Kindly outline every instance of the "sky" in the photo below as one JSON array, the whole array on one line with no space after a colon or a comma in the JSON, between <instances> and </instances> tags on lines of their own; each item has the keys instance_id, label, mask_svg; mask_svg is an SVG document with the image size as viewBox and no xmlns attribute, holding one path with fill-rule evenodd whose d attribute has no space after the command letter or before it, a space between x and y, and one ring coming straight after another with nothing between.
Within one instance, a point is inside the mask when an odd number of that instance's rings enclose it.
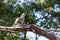
<instances>
[{"instance_id":1,"label":"sky","mask_svg":"<svg viewBox=\"0 0 60 40\"><path fill-rule=\"evenodd\" d=\"M36 34L32 32L27 32L27 35L26 36L31 40L35 40ZM49 40L43 36L39 36L38 39L39 40ZM21 2L20 4L19 2L20 0L17 0L16 4L13 6L16 6L18 4L23 5L21 4L25 1L23 0L21 0ZM42 17L42 15L36 14L37 18ZM26 1L30 1L32 0L28 0ZM33 0L33 1L34 1L35 0Z\"/></svg>"},{"instance_id":2,"label":"sky","mask_svg":"<svg viewBox=\"0 0 60 40\"><path fill-rule=\"evenodd\" d=\"M35 40L36 34L32 32L27 31L29 32L27 32L27 37L31 40ZM50 40L48 39L43 36L39 36L38 39L39 40Z\"/></svg>"},{"instance_id":3,"label":"sky","mask_svg":"<svg viewBox=\"0 0 60 40\"><path fill-rule=\"evenodd\" d=\"M35 40L36 34L32 32L29 32L28 30L27 35L26 35L30 40ZM21 5L23 7L23 5L22 4L27 1L27 2L29 1L30 3L31 1L34 2L34 0L26 0L26 1L23 0L17 0L17 2L14 4L15 7L17 4ZM59 10L57 7L60 5L56 4L54 5L54 10L55 12L58 12ZM43 18L43 16L39 14L36 14L36 13L41 13L41 12L36 12L34 11L36 16L38 17L36 19L38 19L38 18ZM38 37L38 40L50 40L44 37L44 36L40 36ZM57 34L58 37L58 34L60 35L60 33L57 32L54 33ZM40 20L40 21L44 21L46 19ZM42 3L44 0L41 0ZM46 17L48 14L45 15ZM39 24L39 22L36 23ZM20 1L21 1L21 2ZM20 3L19 2L20 2ZM15 8L16 9L16 8ZM50 15L51 16L51 15Z\"/></svg>"}]
</instances>

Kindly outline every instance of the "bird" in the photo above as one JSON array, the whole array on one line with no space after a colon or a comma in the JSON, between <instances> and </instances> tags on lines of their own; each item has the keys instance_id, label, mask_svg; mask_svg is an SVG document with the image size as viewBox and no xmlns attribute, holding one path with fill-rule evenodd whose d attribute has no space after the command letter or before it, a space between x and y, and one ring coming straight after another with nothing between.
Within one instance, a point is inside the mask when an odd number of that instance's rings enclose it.
<instances>
[{"instance_id":1,"label":"bird","mask_svg":"<svg viewBox=\"0 0 60 40\"><path fill-rule=\"evenodd\" d=\"M11 26L16 27L22 27L22 26L24 23L25 18L25 14L23 13L20 17L16 18L16 19L13 25Z\"/></svg>"}]
</instances>

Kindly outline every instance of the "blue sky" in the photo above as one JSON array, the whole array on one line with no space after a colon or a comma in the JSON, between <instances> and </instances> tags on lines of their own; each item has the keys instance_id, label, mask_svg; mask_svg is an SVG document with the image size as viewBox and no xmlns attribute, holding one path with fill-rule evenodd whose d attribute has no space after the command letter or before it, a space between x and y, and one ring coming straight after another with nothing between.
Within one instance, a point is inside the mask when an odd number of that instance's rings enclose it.
<instances>
[{"instance_id":1,"label":"blue sky","mask_svg":"<svg viewBox=\"0 0 60 40\"><path fill-rule=\"evenodd\" d=\"M32 32L27 31L29 32L27 32L27 37L31 40L35 40L36 34ZM39 36L38 39L39 40L50 40L48 39L43 36Z\"/></svg>"},{"instance_id":2,"label":"blue sky","mask_svg":"<svg viewBox=\"0 0 60 40\"><path fill-rule=\"evenodd\" d=\"M23 7L22 3L23 4L24 2L28 3L26 2L32 2L30 1L34 2L36 0L25 0L27 1L21 0L17 0L17 2L13 5L16 6L18 4L22 6ZM31 40L35 40L36 34L32 32L27 31L29 32L27 32L27 37ZM39 18L43 18L43 16L39 14L42 12L37 11L39 12L35 12L34 10L36 17L37 20ZM56 4L54 6L54 11L57 12L59 11L58 6L60 5ZM38 39L39 40L50 40L48 39L43 36L39 36ZM40 24L40 22L41 21L44 21L45 19L42 20L40 19L41 20L39 21L35 24ZM45 16L49 15L47 14L46 12ZM17 6L15 9L16 11ZM43 0L40 1L43 2ZM51 16L50 14L49 16ZM20 1L22 2L19 2ZM38 14L37 15L37 13L38 13ZM56 33L56 32L55 31L55 33Z\"/></svg>"},{"instance_id":3,"label":"blue sky","mask_svg":"<svg viewBox=\"0 0 60 40\"><path fill-rule=\"evenodd\" d=\"M36 34L32 32L27 32L27 35L26 36L31 40L35 40ZM25 1L23 0L17 0L17 2L13 5L16 6L17 4L21 4L19 5L24 6L22 5ZM38 40L48 40L48 39L42 36L38 37ZM35 14L37 17L37 19L44 16L37 14L36 15L36 11ZM27 0L27 1L31 1L31 0ZM34 1L35 0L32 1L33 3ZM18 2L21 1L20 3ZM38 13L40 13L39 11ZM38 22L37 24L39 24Z\"/></svg>"}]
</instances>

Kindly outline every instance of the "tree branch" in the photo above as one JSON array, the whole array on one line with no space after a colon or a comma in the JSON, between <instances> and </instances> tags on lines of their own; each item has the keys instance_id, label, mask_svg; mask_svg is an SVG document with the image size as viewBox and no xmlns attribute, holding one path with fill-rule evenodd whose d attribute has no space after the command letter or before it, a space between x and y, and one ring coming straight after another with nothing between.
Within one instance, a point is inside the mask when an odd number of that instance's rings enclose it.
<instances>
[{"instance_id":1,"label":"tree branch","mask_svg":"<svg viewBox=\"0 0 60 40\"><path fill-rule=\"evenodd\" d=\"M35 33L36 33L40 35L44 36L50 40L60 40L60 38L56 37L55 35L43 30L39 27L32 24L30 26L31 29L35 30L34 34Z\"/></svg>"},{"instance_id":2,"label":"tree branch","mask_svg":"<svg viewBox=\"0 0 60 40\"><path fill-rule=\"evenodd\" d=\"M0 31L4 31L11 32L22 32L27 31L31 31L40 35L44 36L50 40L60 40L60 38L56 37L55 35L50 33L47 31L46 31L35 25L31 24L31 26L30 24L28 28L28 26L20 27L12 27L0 26Z\"/></svg>"},{"instance_id":3,"label":"tree branch","mask_svg":"<svg viewBox=\"0 0 60 40\"><path fill-rule=\"evenodd\" d=\"M32 30L26 27L10 27L4 26L0 26L0 31L4 31L11 32L23 32L29 30L27 31L31 31Z\"/></svg>"}]
</instances>

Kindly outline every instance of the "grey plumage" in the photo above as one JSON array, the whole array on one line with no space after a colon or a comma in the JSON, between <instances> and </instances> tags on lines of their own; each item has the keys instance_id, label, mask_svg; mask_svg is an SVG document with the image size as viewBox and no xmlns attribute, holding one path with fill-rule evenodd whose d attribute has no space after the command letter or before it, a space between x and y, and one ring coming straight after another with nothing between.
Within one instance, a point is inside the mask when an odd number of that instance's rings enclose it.
<instances>
[{"instance_id":1,"label":"grey plumage","mask_svg":"<svg viewBox=\"0 0 60 40\"><path fill-rule=\"evenodd\" d=\"M21 16L16 19L13 25L13 26L18 27L22 25L23 23L24 25L25 16L24 12Z\"/></svg>"}]
</instances>

